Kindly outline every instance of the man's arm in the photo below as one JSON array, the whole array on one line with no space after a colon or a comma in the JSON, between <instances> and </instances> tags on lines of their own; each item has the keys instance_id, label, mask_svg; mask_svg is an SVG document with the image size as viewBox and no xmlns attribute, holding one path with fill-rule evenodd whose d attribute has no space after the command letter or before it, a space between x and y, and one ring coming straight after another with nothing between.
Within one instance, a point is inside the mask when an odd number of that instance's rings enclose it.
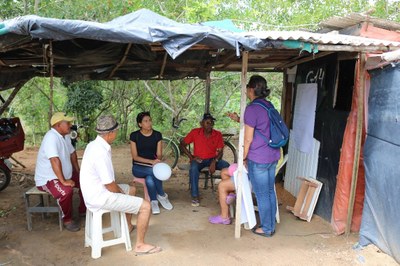
<instances>
[{"instance_id":1,"label":"man's arm","mask_svg":"<svg viewBox=\"0 0 400 266\"><path fill-rule=\"evenodd\" d=\"M187 148L188 144L185 144L187 143L183 140L185 139L182 139L179 146L180 146L181 151L190 159L191 162L194 158L194 157Z\"/></svg>"},{"instance_id":2,"label":"man's arm","mask_svg":"<svg viewBox=\"0 0 400 266\"><path fill-rule=\"evenodd\" d=\"M115 182L116 181L111 182L113 183L105 184L106 189L110 191L111 192L116 193L120 193L124 194L124 193L121 189Z\"/></svg>"},{"instance_id":3,"label":"man's arm","mask_svg":"<svg viewBox=\"0 0 400 266\"><path fill-rule=\"evenodd\" d=\"M62 165L60 159L57 157L51 157L50 160L51 165L54 172L59 181L65 186L71 186L71 187L75 186L75 182L72 180L66 180L63 174L62 169Z\"/></svg>"},{"instance_id":4,"label":"man's arm","mask_svg":"<svg viewBox=\"0 0 400 266\"><path fill-rule=\"evenodd\" d=\"M78 173L80 172L80 167L78 161L78 157L76 152L75 150L72 154L71 152L70 159L74 170Z\"/></svg>"}]
</instances>

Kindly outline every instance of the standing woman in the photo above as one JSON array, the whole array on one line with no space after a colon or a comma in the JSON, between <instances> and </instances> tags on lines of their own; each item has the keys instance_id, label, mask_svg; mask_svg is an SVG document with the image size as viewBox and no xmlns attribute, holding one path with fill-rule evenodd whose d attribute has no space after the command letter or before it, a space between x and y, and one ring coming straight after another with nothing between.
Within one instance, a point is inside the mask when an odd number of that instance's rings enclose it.
<instances>
[{"instance_id":1,"label":"standing woman","mask_svg":"<svg viewBox=\"0 0 400 266\"><path fill-rule=\"evenodd\" d=\"M247 96L251 102L245 109L244 120L245 127L244 140L244 158L247 162L248 171L253 190L256 196L260 219L260 225L252 229L255 234L267 237L271 237L275 232L276 197L274 188L275 182L275 169L280 156L280 150L269 147L265 139L270 140L270 122L267 111L262 107L256 104L251 104L258 101L266 103L266 97L271 93L267 86L267 81L259 75L255 75L250 78L246 91Z\"/></svg>"},{"instance_id":2,"label":"standing woman","mask_svg":"<svg viewBox=\"0 0 400 266\"><path fill-rule=\"evenodd\" d=\"M168 195L164 191L162 181L156 178L153 173L153 165L160 162L162 157L162 134L152 128L152 120L149 112L142 112L138 114L136 119L139 130L135 131L130 134L130 145L133 164L132 169L132 174L136 177L141 178L145 178L145 180L151 202L152 212L154 214L159 214L160 212L158 203L159 201L164 209L171 210L174 208L168 199Z\"/></svg>"}]
</instances>

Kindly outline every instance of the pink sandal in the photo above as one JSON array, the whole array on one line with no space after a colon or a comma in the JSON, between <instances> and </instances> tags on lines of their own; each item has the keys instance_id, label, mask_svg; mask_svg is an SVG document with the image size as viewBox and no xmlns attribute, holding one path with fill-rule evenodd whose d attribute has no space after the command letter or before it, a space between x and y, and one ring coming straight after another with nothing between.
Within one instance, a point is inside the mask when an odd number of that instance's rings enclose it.
<instances>
[{"instance_id":1,"label":"pink sandal","mask_svg":"<svg viewBox=\"0 0 400 266\"><path fill-rule=\"evenodd\" d=\"M231 224L231 219L229 218L223 218L219 215L215 216L210 216L209 218L209 222L213 224L222 224L227 225Z\"/></svg>"}]
</instances>

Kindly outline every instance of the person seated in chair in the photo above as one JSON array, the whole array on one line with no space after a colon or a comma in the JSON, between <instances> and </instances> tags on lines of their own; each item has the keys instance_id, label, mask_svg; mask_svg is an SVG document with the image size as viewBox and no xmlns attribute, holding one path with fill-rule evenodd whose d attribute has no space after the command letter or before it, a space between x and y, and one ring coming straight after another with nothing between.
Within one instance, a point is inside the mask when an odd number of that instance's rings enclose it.
<instances>
[{"instance_id":1,"label":"person seated in chair","mask_svg":"<svg viewBox=\"0 0 400 266\"><path fill-rule=\"evenodd\" d=\"M226 225L231 224L229 209L229 205L233 203L236 199L235 188L235 184L233 180L233 172L237 169L237 164L233 164L228 168L224 168L221 172L221 181L218 185L218 195L219 203L221 211L219 215L209 217L209 222L213 224L222 224Z\"/></svg>"},{"instance_id":2,"label":"person seated in chair","mask_svg":"<svg viewBox=\"0 0 400 266\"><path fill-rule=\"evenodd\" d=\"M71 123L75 118L67 116L62 112L55 112L50 120L51 128L45 135L42 141L37 157L35 172L35 183L38 189L50 193L56 200L61 209L62 213L64 227L69 231L74 232L81 230L78 223L73 221L72 217L73 209L73 187L80 188L80 171L76 152L71 143L70 133ZM81 191L79 193L80 199L79 212L80 216L84 216L86 209Z\"/></svg>"},{"instance_id":3,"label":"person seated in chair","mask_svg":"<svg viewBox=\"0 0 400 266\"><path fill-rule=\"evenodd\" d=\"M214 174L215 170L220 170L229 167L229 163L221 159L223 151L224 143L221 132L213 129L215 118L209 113L205 113L200 123L201 128L196 128L191 130L186 137L182 139L180 146L181 150L190 158L190 167L189 174L190 180L192 201L191 202L192 206L198 207L200 204L198 184L200 172L203 168L208 167L210 174ZM193 154L188 150L187 146L192 143L194 144Z\"/></svg>"},{"instance_id":4,"label":"person seated in chair","mask_svg":"<svg viewBox=\"0 0 400 266\"><path fill-rule=\"evenodd\" d=\"M145 243L144 240L149 224L151 208L149 202L140 198L135 196L136 190L134 186L130 186L126 184L116 184L115 179L111 156L111 145L117 137L119 126L113 116L109 115L103 115L98 118L97 125L95 130L98 134L95 140L89 143L86 148L83 156L81 168L81 186L85 202L88 209L93 212L103 209L111 211L125 212L130 232L133 231L134 227L131 222L132 214L137 214L137 223L136 242L134 250L137 255L153 254L162 251L160 247Z\"/></svg>"}]
</instances>

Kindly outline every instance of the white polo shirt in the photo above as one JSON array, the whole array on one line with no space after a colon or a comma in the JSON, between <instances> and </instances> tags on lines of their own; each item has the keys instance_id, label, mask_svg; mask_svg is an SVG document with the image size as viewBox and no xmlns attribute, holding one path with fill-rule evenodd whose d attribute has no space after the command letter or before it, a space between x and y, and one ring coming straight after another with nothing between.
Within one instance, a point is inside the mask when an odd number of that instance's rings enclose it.
<instances>
[{"instance_id":1,"label":"white polo shirt","mask_svg":"<svg viewBox=\"0 0 400 266\"><path fill-rule=\"evenodd\" d=\"M103 207L106 201L113 193L106 189L105 185L115 181L111 152L111 147L101 136L97 136L95 140L89 143L86 148L83 157L80 170L80 184L86 206L92 211L96 211Z\"/></svg>"},{"instance_id":2,"label":"white polo shirt","mask_svg":"<svg viewBox=\"0 0 400 266\"><path fill-rule=\"evenodd\" d=\"M35 180L36 186L43 186L49 181L57 178L53 170L50 162L50 158L57 157L60 159L62 167L62 171L65 179L70 179L72 176L72 170L71 155L75 150L71 143L72 142L68 134L64 137L60 134L52 127L46 134L43 139L38 153L37 158L35 173Z\"/></svg>"}]
</instances>

